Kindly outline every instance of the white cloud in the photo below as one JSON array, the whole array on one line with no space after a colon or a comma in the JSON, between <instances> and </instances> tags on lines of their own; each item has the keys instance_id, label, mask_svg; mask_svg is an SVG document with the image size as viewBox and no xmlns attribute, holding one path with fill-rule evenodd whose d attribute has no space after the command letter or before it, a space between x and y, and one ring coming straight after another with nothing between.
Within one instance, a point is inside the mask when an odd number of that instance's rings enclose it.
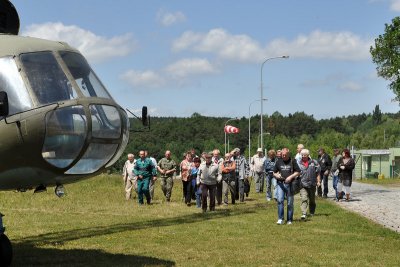
<instances>
[{"instance_id":1,"label":"white cloud","mask_svg":"<svg viewBox=\"0 0 400 267\"><path fill-rule=\"evenodd\" d=\"M166 67L166 72L170 75L175 78L185 78L188 76L195 75L208 74L217 72L216 68L206 59L195 58L193 59L183 59L172 64Z\"/></svg>"},{"instance_id":2,"label":"white cloud","mask_svg":"<svg viewBox=\"0 0 400 267\"><path fill-rule=\"evenodd\" d=\"M131 34L127 34L110 38L106 38L102 36L98 36L91 32L74 25L67 26L59 22L55 23L49 22L50 23L38 24L34 24L27 27L21 35L66 42L76 48L91 62L98 62L105 61L111 58L125 56L132 52L136 48L136 43L132 38Z\"/></svg>"},{"instance_id":3,"label":"white cloud","mask_svg":"<svg viewBox=\"0 0 400 267\"><path fill-rule=\"evenodd\" d=\"M211 53L223 59L242 62L259 62L266 58L271 57L285 55L289 55L293 57L324 58L340 60L363 60L369 58L369 48L373 41L369 39L364 39L350 32L324 32L316 30L307 35L300 35L293 40L277 39L273 40L263 48L257 41L246 35L233 35L223 29L211 29L208 33L196 33L189 31L184 33L181 37L174 41L173 46L173 51L189 50L206 53Z\"/></svg>"},{"instance_id":4,"label":"white cloud","mask_svg":"<svg viewBox=\"0 0 400 267\"><path fill-rule=\"evenodd\" d=\"M324 32L316 30L307 35L300 35L292 41L287 41L283 39L278 39L273 41L267 46L267 50L275 51L278 55L283 54L289 54L294 57L324 58L340 60L361 60L368 59L370 56L369 50L372 40L363 39L356 35L350 32Z\"/></svg>"},{"instance_id":5,"label":"white cloud","mask_svg":"<svg viewBox=\"0 0 400 267\"><path fill-rule=\"evenodd\" d=\"M396 11L396 12L400 11L400 0L391 0L390 8L392 11Z\"/></svg>"},{"instance_id":6,"label":"white cloud","mask_svg":"<svg viewBox=\"0 0 400 267\"><path fill-rule=\"evenodd\" d=\"M190 49L191 46L199 42L200 42L204 35L199 33L195 33L190 31L186 31L188 32L183 33L181 37L177 39L173 42L172 47L173 50L178 52L183 50Z\"/></svg>"},{"instance_id":7,"label":"white cloud","mask_svg":"<svg viewBox=\"0 0 400 267\"><path fill-rule=\"evenodd\" d=\"M193 59L183 59L171 64L164 68L164 70L158 72L147 70L149 71L142 71L130 70L121 75L120 78L132 86L138 88L159 88L167 85L173 83L175 86L184 84L188 82L190 77L206 74L212 74L217 72L217 69L206 59L195 58Z\"/></svg>"},{"instance_id":8,"label":"white cloud","mask_svg":"<svg viewBox=\"0 0 400 267\"><path fill-rule=\"evenodd\" d=\"M348 81L343 83L338 86L338 89L345 91L351 91L356 92L354 91L359 91L363 90L363 86L362 85L352 81Z\"/></svg>"},{"instance_id":9,"label":"white cloud","mask_svg":"<svg viewBox=\"0 0 400 267\"><path fill-rule=\"evenodd\" d=\"M129 70L121 75L120 78L132 86L132 87L140 89L143 87L150 88L154 88L161 87L165 82L164 78L163 78L158 74L153 71L144 71L142 72L133 70Z\"/></svg>"},{"instance_id":10,"label":"white cloud","mask_svg":"<svg viewBox=\"0 0 400 267\"><path fill-rule=\"evenodd\" d=\"M265 53L258 43L246 35L232 35L223 29L211 29L207 34L202 34L190 32L186 32L178 39L173 44L173 49L177 51L186 49L190 49L199 52L210 53L214 53L221 58L241 62L254 62L259 60L260 55Z\"/></svg>"},{"instance_id":11,"label":"white cloud","mask_svg":"<svg viewBox=\"0 0 400 267\"><path fill-rule=\"evenodd\" d=\"M186 21L186 17L182 12L178 12L180 11L174 13L166 12L162 10L161 9L158 13L157 17L159 21L162 25L167 27L172 25L175 24Z\"/></svg>"}]
</instances>

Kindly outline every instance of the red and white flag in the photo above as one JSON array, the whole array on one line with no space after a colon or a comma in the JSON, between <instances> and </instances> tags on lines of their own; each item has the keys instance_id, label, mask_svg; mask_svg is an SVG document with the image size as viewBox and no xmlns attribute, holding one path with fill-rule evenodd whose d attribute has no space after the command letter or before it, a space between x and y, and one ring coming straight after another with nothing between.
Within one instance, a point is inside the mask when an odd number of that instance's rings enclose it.
<instances>
[{"instance_id":1,"label":"red and white flag","mask_svg":"<svg viewBox=\"0 0 400 267\"><path fill-rule=\"evenodd\" d=\"M235 134L239 133L239 128L233 126L227 125L224 128L224 132L228 134L233 134L231 133Z\"/></svg>"}]
</instances>

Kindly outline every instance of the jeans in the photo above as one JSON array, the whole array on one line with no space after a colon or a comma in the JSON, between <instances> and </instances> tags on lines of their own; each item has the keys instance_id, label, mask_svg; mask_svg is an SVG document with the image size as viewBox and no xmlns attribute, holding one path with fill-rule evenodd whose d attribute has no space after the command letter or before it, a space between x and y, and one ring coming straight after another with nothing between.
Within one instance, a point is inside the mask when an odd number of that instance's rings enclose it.
<instances>
[{"instance_id":1,"label":"jeans","mask_svg":"<svg viewBox=\"0 0 400 267\"><path fill-rule=\"evenodd\" d=\"M267 199L271 199L272 197L271 190L272 192L272 184L274 187L274 199L277 199L277 182L275 178L273 177L273 173L271 172L266 175L266 197Z\"/></svg>"},{"instance_id":2,"label":"jeans","mask_svg":"<svg viewBox=\"0 0 400 267\"><path fill-rule=\"evenodd\" d=\"M192 197L192 193L194 189L193 184L191 180L187 181L182 181L184 188L184 192L185 204L190 204L191 202Z\"/></svg>"},{"instance_id":3,"label":"jeans","mask_svg":"<svg viewBox=\"0 0 400 267\"><path fill-rule=\"evenodd\" d=\"M284 220L284 204L285 194L287 198L287 221L293 221L294 205L294 197L291 184L287 184L282 181L277 181L277 194L278 214L278 219Z\"/></svg>"},{"instance_id":4,"label":"jeans","mask_svg":"<svg viewBox=\"0 0 400 267\"><path fill-rule=\"evenodd\" d=\"M338 198L338 192L337 187L339 179L339 176L337 175L333 175L333 187L335 191L335 196L337 200Z\"/></svg>"},{"instance_id":5,"label":"jeans","mask_svg":"<svg viewBox=\"0 0 400 267\"><path fill-rule=\"evenodd\" d=\"M200 185L196 185L195 192L196 200L196 204L197 208L200 208L201 206L202 191Z\"/></svg>"}]
</instances>

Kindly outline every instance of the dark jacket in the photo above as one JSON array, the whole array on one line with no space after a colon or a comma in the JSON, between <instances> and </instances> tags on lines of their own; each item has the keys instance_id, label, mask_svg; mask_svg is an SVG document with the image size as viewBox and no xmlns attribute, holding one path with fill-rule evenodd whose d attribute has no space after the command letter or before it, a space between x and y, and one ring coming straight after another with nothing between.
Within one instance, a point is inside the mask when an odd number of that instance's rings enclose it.
<instances>
[{"instance_id":1,"label":"dark jacket","mask_svg":"<svg viewBox=\"0 0 400 267\"><path fill-rule=\"evenodd\" d=\"M345 165L344 160L344 158L341 158L339 161L337 166L339 170L339 182L340 182L345 186L351 186L352 182L352 176L353 170L355 167L355 163L353 158L349 158L349 160ZM344 170L343 170L339 167L343 166L345 167Z\"/></svg>"},{"instance_id":2,"label":"dark jacket","mask_svg":"<svg viewBox=\"0 0 400 267\"><path fill-rule=\"evenodd\" d=\"M328 154L324 153L323 155L318 157L318 162L320 166L321 170L321 172L325 172L327 169L329 172L332 166L332 162L330 156Z\"/></svg>"},{"instance_id":3,"label":"dark jacket","mask_svg":"<svg viewBox=\"0 0 400 267\"><path fill-rule=\"evenodd\" d=\"M310 188L314 186L315 187L317 183L317 177L320 173L320 166L317 161L310 158L308 160L308 166L306 167L303 162L302 160L298 161L298 165L301 171L300 177L301 181L301 186L304 188Z\"/></svg>"}]
</instances>

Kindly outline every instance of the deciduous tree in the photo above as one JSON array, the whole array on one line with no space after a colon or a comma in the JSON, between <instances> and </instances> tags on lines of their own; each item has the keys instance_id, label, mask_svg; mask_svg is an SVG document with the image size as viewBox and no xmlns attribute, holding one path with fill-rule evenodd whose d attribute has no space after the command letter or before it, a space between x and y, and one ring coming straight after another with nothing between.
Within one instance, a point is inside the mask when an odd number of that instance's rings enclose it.
<instances>
[{"instance_id":1,"label":"deciduous tree","mask_svg":"<svg viewBox=\"0 0 400 267\"><path fill-rule=\"evenodd\" d=\"M390 24L385 24L385 33L381 35L375 39L375 46L370 46L370 53L371 53L373 62L377 65L377 74L385 79L390 81L389 87L394 93L396 95L395 100L400 102L400 72L399 74L400 66L400 17L395 17Z\"/></svg>"}]
</instances>

